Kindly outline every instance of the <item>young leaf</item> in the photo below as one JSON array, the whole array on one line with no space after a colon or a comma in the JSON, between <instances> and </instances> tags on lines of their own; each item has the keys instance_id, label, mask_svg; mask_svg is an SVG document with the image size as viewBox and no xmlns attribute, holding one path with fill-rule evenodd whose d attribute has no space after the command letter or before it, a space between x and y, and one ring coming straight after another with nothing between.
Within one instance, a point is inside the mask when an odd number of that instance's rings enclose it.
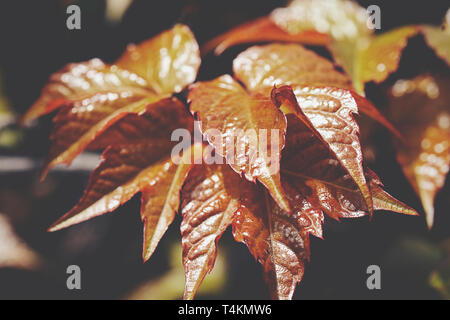
<instances>
[{"instance_id":1,"label":"young leaf","mask_svg":"<svg viewBox=\"0 0 450 320\"><path fill-rule=\"evenodd\" d=\"M380 112L366 99L351 91L352 87L351 79L347 76L336 70L333 64L325 58L319 56L312 51L306 49L299 45L287 44L283 45L279 44L273 44L262 46L254 46L241 53L233 62L233 69L236 77L246 85L251 90L257 91L263 89L271 90L274 85L300 85L336 87L342 89L349 89L358 105L358 109L383 125L396 135L401 136L398 132Z\"/></svg>"},{"instance_id":2,"label":"young leaf","mask_svg":"<svg viewBox=\"0 0 450 320\"><path fill-rule=\"evenodd\" d=\"M141 216L144 223L143 259L146 261L150 258L157 246L160 240L173 220L180 204L180 191L190 170L197 157L201 157L202 153L202 146L199 144L194 144L191 149L184 152L177 165L171 162L164 168L166 171L159 175L159 179L153 181L142 189L141 206Z\"/></svg>"},{"instance_id":3,"label":"young leaf","mask_svg":"<svg viewBox=\"0 0 450 320\"><path fill-rule=\"evenodd\" d=\"M299 85L294 87L294 92L287 86L273 89L272 96L279 103L291 110L291 112L304 122L307 126L331 151L342 166L348 173L355 182L362 194L366 202L369 213L372 214L373 210L373 203L368 185L366 181L363 169L363 158L361 148L359 141L359 128L353 116L358 113L356 102L350 92L342 89L327 87L312 87Z\"/></svg>"},{"instance_id":4,"label":"young leaf","mask_svg":"<svg viewBox=\"0 0 450 320\"><path fill-rule=\"evenodd\" d=\"M389 103L392 120L401 133L408 138L407 144L397 144L397 157L406 176L420 197L425 211L427 224L431 229L434 219L434 197L443 186L449 169L450 161L449 149L450 139L450 110L449 106L450 98L448 91L450 83L449 78L435 78L431 76L421 76L411 80L398 80L389 93Z\"/></svg>"},{"instance_id":5,"label":"young leaf","mask_svg":"<svg viewBox=\"0 0 450 320\"><path fill-rule=\"evenodd\" d=\"M116 62L118 66L131 71L142 77L147 81L149 86L159 95L177 93L181 91L195 80L201 60L200 59L199 48L194 36L188 27L181 24L177 24L171 29L162 33L156 37L146 41L138 45L129 45L125 53Z\"/></svg>"},{"instance_id":6,"label":"young leaf","mask_svg":"<svg viewBox=\"0 0 450 320\"><path fill-rule=\"evenodd\" d=\"M433 26L421 26L421 30L425 37L425 39L429 46L435 50L436 54L444 60L450 67L450 9L446 13L446 18L442 27L441 28Z\"/></svg>"},{"instance_id":7,"label":"young leaf","mask_svg":"<svg viewBox=\"0 0 450 320\"><path fill-rule=\"evenodd\" d=\"M102 134L102 132L122 118L131 113L140 113L151 107L160 101L159 97L151 96L141 99L130 98L124 99L112 93L104 94L99 93L89 98L80 101L74 102L72 106L62 108L58 113L53 120L54 124L51 136L52 144L48 155L43 167L42 174L43 179L49 170L55 165L64 163L70 165L74 158L85 149L90 144L95 142L96 137Z\"/></svg>"},{"instance_id":8,"label":"young leaf","mask_svg":"<svg viewBox=\"0 0 450 320\"><path fill-rule=\"evenodd\" d=\"M406 47L408 39L418 33L418 28L414 26L404 26L406 27L401 27L372 38L368 46L359 53L358 62L358 69L355 76L353 78L355 82L363 84L372 81L379 83L385 80L389 75L391 73L397 70L401 55L402 50Z\"/></svg>"},{"instance_id":9,"label":"young leaf","mask_svg":"<svg viewBox=\"0 0 450 320\"><path fill-rule=\"evenodd\" d=\"M262 17L250 22L240 25L225 33L209 41L204 45L202 47L202 53L205 54L213 50L216 55L219 55L232 46L244 43L277 41L278 42L295 42L310 45L325 45L328 41L328 36L312 30L307 30L295 34L291 34L278 27L269 17Z\"/></svg>"},{"instance_id":10,"label":"young leaf","mask_svg":"<svg viewBox=\"0 0 450 320\"><path fill-rule=\"evenodd\" d=\"M374 27L369 24L370 19L366 9L361 7L356 2L345 0L295 0L286 8L276 9L271 15L272 20L283 29L293 35L306 29L310 29L327 34L331 39L328 46L337 63L342 66L353 82L357 94L364 94L364 84L370 81L381 82L391 73L397 69L401 53L406 44L408 38L416 34L418 30L413 26L399 28L376 37L373 35Z\"/></svg>"},{"instance_id":11,"label":"young leaf","mask_svg":"<svg viewBox=\"0 0 450 320\"><path fill-rule=\"evenodd\" d=\"M143 116L137 118L133 115L128 115L111 127L110 131L106 131L100 141L108 142L113 141L106 134L109 133L118 138L117 143L107 148L103 154L101 163L92 173L84 195L77 205L51 227L51 232L89 219L96 216L112 211L132 197L136 193L145 188L146 192L157 189L159 193L155 197L166 197L165 192L171 190L166 188L176 177L181 179L182 173L176 168L178 164L171 159L171 152L175 142L170 142L170 132L165 131L165 139L161 139L162 133L159 139L153 139L145 136L159 119ZM176 126L192 131L192 121L181 120ZM172 107L183 109L178 113L188 115L181 104L177 102ZM151 253L150 248L144 257L148 258ZM146 216L145 209L142 215ZM180 187L184 180L179 183Z\"/></svg>"},{"instance_id":12,"label":"young leaf","mask_svg":"<svg viewBox=\"0 0 450 320\"><path fill-rule=\"evenodd\" d=\"M231 223L239 202L239 187L246 181L239 179L241 178L226 165L208 165L204 164L194 166L182 191L182 209L183 219L181 227L183 250L183 260L186 276L184 299L193 299L195 294L206 274L210 272L214 266L217 253L217 243L222 234ZM247 187L253 187L248 182Z\"/></svg>"},{"instance_id":13,"label":"young leaf","mask_svg":"<svg viewBox=\"0 0 450 320\"><path fill-rule=\"evenodd\" d=\"M263 88L271 88L276 85L307 84L311 86L331 86L351 89L351 79L347 76L336 70L333 64L326 59L321 57L312 51L295 44L270 44L262 46L254 46L239 54L233 61L233 70L237 79L243 82L249 90L254 91Z\"/></svg>"},{"instance_id":14,"label":"young leaf","mask_svg":"<svg viewBox=\"0 0 450 320\"><path fill-rule=\"evenodd\" d=\"M289 214L277 206L268 196L266 191L260 189L256 187L246 189L240 205L233 221L233 234L236 241L245 243L254 257L262 264L266 280L269 285L272 297L279 299L291 299L297 283L301 281L304 271L304 261L309 257L309 240L306 232L302 227L303 220L295 213ZM291 192L295 194L295 190L287 189ZM295 200L295 195L291 198Z\"/></svg>"},{"instance_id":15,"label":"young leaf","mask_svg":"<svg viewBox=\"0 0 450 320\"><path fill-rule=\"evenodd\" d=\"M286 120L284 115L272 102L268 96L256 94L252 96L229 75L225 75L211 81L198 83L192 86L188 99L191 104L189 109L201 122L201 129L204 135L215 149L218 155L223 156L227 162L237 173L242 174L250 181L257 179L267 187L272 196L282 208L289 212L289 207L280 183L279 162L281 151L284 145L284 136L286 128ZM264 135L268 144L264 143Z\"/></svg>"},{"instance_id":16,"label":"young leaf","mask_svg":"<svg viewBox=\"0 0 450 320\"><path fill-rule=\"evenodd\" d=\"M25 116L27 120L65 105L55 118L55 127L52 134L53 144L43 170L43 177L52 166L62 163L70 164L73 159L89 145L104 145L95 142L96 138L109 127L128 114L140 114L153 107L160 109L161 104L171 104L175 102L169 97L174 93L180 92L184 87L194 81L200 64L199 50L197 42L187 26L177 25L157 36L138 45L129 46L123 56L117 61L117 65L107 66L97 59L84 63L68 65L64 70L52 76L51 81L43 90L41 97Z\"/></svg>"},{"instance_id":17,"label":"young leaf","mask_svg":"<svg viewBox=\"0 0 450 320\"><path fill-rule=\"evenodd\" d=\"M282 173L291 177L291 183L304 194L311 195L308 199L315 206L334 219L341 217L350 218L364 216L368 211L367 206L358 187L335 157L325 145L321 144L319 139L310 131L306 125L293 115L288 115L288 133L282 163ZM386 210L411 215L416 215L415 211L394 198L384 191L380 180L370 169L366 169L364 173L367 178L374 210Z\"/></svg>"},{"instance_id":18,"label":"young leaf","mask_svg":"<svg viewBox=\"0 0 450 320\"><path fill-rule=\"evenodd\" d=\"M106 65L99 59L93 59L86 62L69 64L59 71L53 74L46 85L43 89L40 97L25 114L22 118L22 122L26 123L47 113L49 113L65 105L70 105L75 101L83 100L101 93L105 94L110 93L118 95L116 99L121 98L132 99L132 97L143 98L150 94L147 83L144 79L135 74L114 65Z\"/></svg>"},{"instance_id":19,"label":"young leaf","mask_svg":"<svg viewBox=\"0 0 450 320\"><path fill-rule=\"evenodd\" d=\"M314 30L329 35L336 40L352 39L369 34L373 31L367 27L368 15L366 10L353 1L341 0L293 0L288 7L276 9L271 13L270 18L281 28L292 34L296 34L305 30Z\"/></svg>"}]
</instances>

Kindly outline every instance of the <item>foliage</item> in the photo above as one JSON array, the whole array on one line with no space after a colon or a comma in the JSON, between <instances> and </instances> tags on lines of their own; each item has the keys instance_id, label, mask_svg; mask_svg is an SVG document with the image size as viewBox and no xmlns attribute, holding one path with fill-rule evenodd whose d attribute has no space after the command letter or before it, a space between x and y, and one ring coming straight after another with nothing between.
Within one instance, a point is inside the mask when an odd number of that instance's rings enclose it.
<instances>
[{"instance_id":1,"label":"foliage","mask_svg":"<svg viewBox=\"0 0 450 320\"><path fill-rule=\"evenodd\" d=\"M217 242L230 225L236 241L245 243L253 256L261 263L273 298L290 299L303 276L306 262L310 259L309 234L320 238L325 215L335 219L371 216L376 209L417 216L417 212L388 194L377 175L366 166L361 149L358 124L354 116L362 112L384 125L402 141L411 134L408 128L417 129L401 117L394 127L364 96L364 84L370 81L381 82L397 68L401 52L408 38L421 30L415 26L405 27L375 37L358 16L361 9L354 4L335 0L332 6L325 6L323 1L296 0L287 8L277 9L267 18L239 27L207 44L206 50L218 44L218 53L237 43L278 40L326 45L345 72L339 71L332 62L297 44L272 44L251 47L237 56L233 63L233 75L224 75L212 80L194 83L200 63L200 49L188 26L179 24L157 36L138 45L130 45L116 63L109 65L97 59L69 65L52 75L38 100L23 117L24 123L58 109L51 138L52 145L43 169L43 177L51 167L61 163L70 164L77 155L86 149L103 150L101 163L92 173L84 194L78 204L49 228L54 231L112 211L140 192L142 201L141 216L144 223L143 259L148 261L178 211L182 216L181 232L186 283L184 298L193 298L206 274L213 269L217 253ZM403 164L406 173L421 194L430 225L432 201L448 170L448 127L433 131L449 103L436 105L437 115L428 117L416 139L409 141L416 147L424 135L434 142L421 148L427 149L406 157L415 164ZM180 127L191 133L201 130L205 141L190 141L190 147L174 156L171 133ZM427 175L439 160L443 169L431 193L424 197L422 175L417 176L417 160ZM265 145L246 132L273 130L277 133L275 141ZM342 20L332 22L330 10L342 10ZM428 152L433 163L424 164L420 152ZM306 9L320 20L296 13ZM230 152L226 145L231 138L235 152ZM252 148L266 150L262 155L253 153ZM437 160L429 148L443 155ZM187 102L182 101L181 93L187 93ZM199 128L193 123L200 120Z\"/></svg>"}]
</instances>

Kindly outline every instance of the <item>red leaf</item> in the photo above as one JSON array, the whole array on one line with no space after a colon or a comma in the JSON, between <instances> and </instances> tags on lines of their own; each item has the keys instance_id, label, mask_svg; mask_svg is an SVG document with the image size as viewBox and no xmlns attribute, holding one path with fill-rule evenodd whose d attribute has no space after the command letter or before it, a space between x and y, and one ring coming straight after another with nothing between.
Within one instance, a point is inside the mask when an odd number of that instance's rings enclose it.
<instances>
[{"instance_id":1,"label":"red leaf","mask_svg":"<svg viewBox=\"0 0 450 320\"><path fill-rule=\"evenodd\" d=\"M250 22L240 25L225 33L209 41L204 45L202 47L202 53L205 54L213 50L216 55L219 55L229 48L235 45L256 42L268 42L272 41L283 42L297 42L310 45L325 45L328 41L328 36L313 30L308 30L295 34L290 34L280 28L268 17L262 17Z\"/></svg>"},{"instance_id":2,"label":"red leaf","mask_svg":"<svg viewBox=\"0 0 450 320\"><path fill-rule=\"evenodd\" d=\"M282 112L265 95L250 95L234 80L228 74L211 81L198 83L192 87L188 98L190 105L191 112L197 116L201 122L201 129L203 133L219 155L225 157L228 163L237 173L242 174L250 181L257 179L267 187L273 197L281 207L290 211L280 183L279 164L280 154L284 144L284 136L286 128L286 119ZM267 144L263 143L262 137L268 133ZM274 131L276 136L272 140Z\"/></svg>"},{"instance_id":3,"label":"red leaf","mask_svg":"<svg viewBox=\"0 0 450 320\"><path fill-rule=\"evenodd\" d=\"M238 204L238 191L243 180L226 165L195 165L182 191L183 202L182 207L183 219L181 227L183 250L183 259L186 275L186 281L184 298L192 300L203 279L213 268L217 253L217 243L222 234L231 223Z\"/></svg>"}]
</instances>

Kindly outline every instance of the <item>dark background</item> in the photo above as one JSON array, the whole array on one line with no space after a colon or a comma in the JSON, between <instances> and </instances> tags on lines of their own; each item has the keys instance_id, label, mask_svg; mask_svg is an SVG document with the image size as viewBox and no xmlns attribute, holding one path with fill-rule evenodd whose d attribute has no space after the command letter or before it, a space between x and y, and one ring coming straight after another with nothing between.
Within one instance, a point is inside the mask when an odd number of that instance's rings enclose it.
<instances>
[{"instance_id":1,"label":"dark background","mask_svg":"<svg viewBox=\"0 0 450 320\"><path fill-rule=\"evenodd\" d=\"M52 172L44 183L39 183L37 169L11 172L2 171L0 175L0 211L10 218L19 237L46 262L39 268L27 271L14 268L0 268L0 298L121 298L146 280L157 278L166 272L169 264L168 251L172 244L180 241L178 217L149 262L143 264L141 259L142 227L139 215L139 202L137 197L115 212L56 233L46 233L46 228L77 202L87 181L88 172ZM112 63L130 42L138 42L153 36L179 22L189 24L200 44L242 22L267 14L273 9L284 5L286 1L246 0L179 0L153 1L135 0L120 22L114 25L104 19L105 1L84 0L76 1L82 11L82 30L67 31L65 10L68 1L0 1L0 67L5 93L16 113L21 114L36 100L49 75L68 63L97 57ZM367 218L338 223L327 219L324 228L324 240L312 238L312 261L308 264L304 279L296 291L294 299L426 299L443 298L428 283L429 274L446 258L440 246L450 235L449 189L448 182L436 200L435 228L428 232L423 217L409 217L378 212L370 223ZM197 297L220 299L264 299L269 297L260 268L243 244L234 243L229 230L220 242L227 255L227 283L217 294ZM449 6L448 1L370 1L359 1L364 7L375 3L381 7L382 32L398 26L422 23L440 25ZM426 72L448 74L448 68L425 44L421 35L410 40L401 60L400 67L382 86L368 85L368 97L383 109L382 90L400 78L410 78ZM420 203L397 165L390 137L382 129L374 145L380 150L377 161L371 165L385 183L388 192L422 212ZM48 151L48 136L51 126L51 117L46 116L33 127L24 130L22 140L14 148L0 149L0 156L19 156L39 161ZM228 50L220 57L204 56L199 78L205 80L224 73L231 73L231 60L247 46L238 46ZM70 264L79 264L83 271L82 291L66 290L66 267ZM382 272L382 290L369 291L366 286L366 267L372 264L380 265ZM325 49L312 48L325 55Z\"/></svg>"}]
</instances>

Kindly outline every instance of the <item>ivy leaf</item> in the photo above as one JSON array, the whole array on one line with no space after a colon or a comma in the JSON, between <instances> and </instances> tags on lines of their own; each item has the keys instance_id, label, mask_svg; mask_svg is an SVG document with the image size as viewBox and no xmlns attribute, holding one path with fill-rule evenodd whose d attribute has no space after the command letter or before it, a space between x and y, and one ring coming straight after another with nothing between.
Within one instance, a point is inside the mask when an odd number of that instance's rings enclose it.
<instances>
[{"instance_id":1,"label":"ivy leaf","mask_svg":"<svg viewBox=\"0 0 450 320\"><path fill-rule=\"evenodd\" d=\"M427 224L431 229L434 218L434 199L437 193L443 186L449 169L450 161L449 149L450 139L450 97L447 89L450 84L450 79L426 75L410 80L398 80L391 89L389 95L389 104L392 121L403 135L408 138L407 144L400 144L396 145L398 161L401 165L406 176L420 197L425 211Z\"/></svg>"},{"instance_id":2,"label":"ivy leaf","mask_svg":"<svg viewBox=\"0 0 450 320\"><path fill-rule=\"evenodd\" d=\"M138 45L129 45L125 53L121 56L117 62L118 66L128 70L144 78L152 89L159 95L169 94L181 92L185 87L195 81L200 64L199 47L194 36L188 27L181 24L177 24L171 29L162 33L158 36L142 43Z\"/></svg>"},{"instance_id":3,"label":"ivy leaf","mask_svg":"<svg viewBox=\"0 0 450 320\"><path fill-rule=\"evenodd\" d=\"M202 146L198 144L194 144L188 152L183 153L182 157L176 160L180 162L176 165L173 161L169 162L157 179L156 179L142 189L141 206L141 216L144 223L144 233L143 256L144 262L150 258L157 246L160 240L165 233L172 222L180 205L180 191L191 168L193 163L196 163L195 159L202 156Z\"/></svg>"},{"instance_id":4,"label":"ivy leaf","mask_svg":"<svg viewBox=\"0 0 450 320\"><path fill-rule=\"evenodd\" d=\"M376 37L373 35L374 27L369 24L370 19L366 9L361 7L356 2L345 0L334 0L330 1L324 0L315 1L309 0L295 0L286 8L280 8L271 13L271 17L276 24L291 34L295 34L304 30L309 29L324 33L330 36L328 47L336 61L352 79L356 92L360 94L364 94L364 84L370 81L381 82L386 79L388 75L397 69L401 53L407 42L408 38L416 34L419 30L414 25L392 30Z\"/></svg>"},{"instance_id":5,"label":"ivy leaf","mask_svg":"<svg viewBox=\"0 0 450 320\"><path fill-rule=\"evenodd\" d=\"M133 98L127 99L121 99L110 94L97 94L97 95L75 103L71 106L63 108L60 110L53 120L54 124L51 136L52 144L48 155L44 163L41 176L43 179L53 166L64 163L68 166L78 154L88 147L91 143L95 144L95 140L97 136L101 135L103 131L128 114L136 113L138 114L143 112L159 101L158 97L149 97L135 101Z\"/></svg>"},{"instance_id":6,"label":"ivy leaf","mask_svg":"<svg viewBox=\"0 0 450 320\"><path fill-rule=\"evenodd\" d=\"M218 54L233 44L257 42L263 40L267 37L274 37L273 41L308 43L304 35L313 35L316 41L315 45L327 46L336 61L350 77L354 88L358 94L364 95L364 86L366 82L374 81L378 83L386 79L388 75L397 69L401 53L406 44L408 39L417 33L419 29L415 26L408 26L392 30L379 36L374 36L370 18L366 10L353 1L343 0L294 0L288 7L275 9L268 17L261 18L252 23L241 26L219 37L208 44L208 48L218 45L216 50ZM439 46L440 50L445 56L445 44ZM439 34L434 42L441 42L443 38ZM282 30L274 33L267 30Z\"/></svg>"},{"instance_id":7,"label":"ivy leaf","mask_svg":"<svg viewBox=\"0 0 450 320\"><path fill-rule=\"evenodd\" d=\"M269 17L262 17L250 22L245 23L236 27L229 31L209 41L204 45L202 47L202 53L205 54L213 50L216 55L219 55L232 46L245 43L258 42L268 42L272 41L283 42L295 42L310 45L325 45L328 41L328 36L319 32L308 30L295 34L291 34L278 27Z\"/></svg>"},{"instance_id":8,"label":"ivy leaf","mask_svg":"<svg viewBox=\"0 0 450 320\"><path fill-rule=\"evenodd\" d=\"M161 192L158 196L172 190L166 188L170 181L182 176L179 170L175 169L177 165L171 158L171 152L174 145L167 136L165 141L148 139L130 139L128 143L120 143L110 146L104 151L100 165L91 174L87 188L80 202L49 229L53 231L84 221L91 218L114 210L142 189L146 188L146 193L150 192L148 188L159 186ZM130 115L115 124L119 128L132 128L132 133L118 130L114 132L121 132L123 137L141 136L146 133L145 129L150 127L155 120L144 117L139 118L141 123L134 128L130 124L136 124L134 117ZM151 253L150 248L143 257L148 258ZM144 127L144 131L138 134L134 131ZM143 220L145 218L147 210L143 210ZM192 127L188 126L184 128L191 131ZM130 119L134 122L127 123ZM144 198L144 208L146 202Z\"/></svg>"},{"instance_id":9,"label":"ivy leaf","mask_svg":"<svg viewBox=\"0 0 450 320\"><path fill-rule=\"evenodd\" d=\"M363 84L372 81L376 83L380 83L386 79L391 73L397 70L401 55L401 53L406 46L409 38L417 34L418 28L414 26L404 26L406 27L401 27L372 38L368 46L359 53L358 62L356 74L353 78L355 82Z\"/></svg>"},{"instance_id":10,"label":"ivy leaf","mask_svg":"<svg viewBox=\"0 0 450 320\"><path fill-rule=\"evenodd\" d=\"M231 223L239 202L239 191L245 180L243 180L226 165L195 165L190 173L186 183L182 190L182 209L183 219L181 227L183 250L183 262L185 269L186 279L184 299L192 299L205 276L213 269L217 253L217 243L222 234ZM246 187L253 187L249 182Z\"/></svg>"},{"instance_id":11,"label":"ivy leaf","mask_svg":"<svg viewBox=\"0 0 450 320\"><path fill-rule=\"evenodd\" d=\"M189 109L201 122L201 129L203 134L219 155L224 157L233 170L242 175L249 181L259 180L269 191L272 196L282 208L289 212L289 207L280 184L279 161L284 143L284 138L286 127L286 120L284 115L272 102L268 96L260 94L250 94L229 75L225 75L208 82L200 82L192 86L188 99L191 104ZM263 140L265 135L267 145Z\"/></svg>"},{"instance_id":12,"label":"ivy leaf","mask_svg":"<svg viewBox=\"0 0 450 320\"><path fill-rule=\"evenodd\" d=\"M427 25L421 26L421 30L424 35L426 41L429 46L435 50L436 54L444 60L450 67L450 9L446 13L446 18L442 27L428 26Z\"/></svg>"},{"instance_id":13,"label":"ivy leaf","mask_svg":"<svg viewBox=\"0 0 450 320\"><path fill-rule=\"evenodd\" d=\"M64 70L53 75L49 83L43 90L41 97L25 116L28 120L65 105L54 119L55 125L52 135L53 144L43 170L43 177L52 166L63 163L70 164L76 156L92 143L95 147L95 140L109 127L128 114L141 114L152 108L160 109L162 103L169 105L176 103L169 97L174 93L180 92L184 87L194 81L200 64L199 50L197 42L187 26L177 25L157 36L138 45L129 46L127 50L115 65L109 66L97 59L85 63L68 65Z\"/></svg>"},{"instance_id":14,"label":"ivy leaf","mask_svg":"<svg viewBox=\"0 0 450 320\"><path fill-rule=\"evenodd\" d=\"M135 74L114 65L107 65L99 59L93 59L86 62L68 64L61 70L51 75L50 79L43 89L39 98L25 114L22 118L22 123L26 123L45 114L49 113L65 105L70 105L75 101L80 101L94 96L101 93L105 94L110 93L116 95L116 99L123 98L130 100L133 96L137 99L146 97L151 93L145 80Z\"/></svg>"},{"instance_id":15,"label":"ivy leaf","mask_svg":"<svg viewBox=\"0 0 450 320\"><path fill-rule=\"evenodd\" d=\"M254 46L239 54L233 61L233 70L237 79L243 82L249 90L254 91L264 88L271 88L276 85L307 84L311 86L330 86L351 89L351 79L346 75L336 70L333 63L311 51L306 49L299 45L293 44L271 44L262 46Z\"/></svg>"},{"instance_id":16,"label":"ivy leaf","mask_svg":"<svg viewBox=\"0 0 450 320\"><path fill-rule=\"evenodd\" d=\"M272 94L279 103L284 105L288 108L300 119L307 124L311 131L332 151L336 158L357 185L366 201L368 211L371 215L373 211L373 203L365 177L362 164L363 160L361 148L359 141L359 128L352 114L358 114L356 102L351 94L347 91L341 89L322 87L317 88L306 86L298 86L294 87L294 93L290 87L285 86L273 90Z\"/></svg>"},{"instance_id":17,"label":"ivy leaf","mask_svg":"<svg viewBox=\"0 0 450 320\"><path fill-rule=\"evenodd\" d=\"M297 178L290 182L299 190L307 190L302 194L310 194L309 201L315 206L334 219L345 218L354 218L363 216L368 213L366 202L354 180L349 175L331 151L324 145L320 141L303 122L293 115L288 115L288 132L285 149L283 155L282 174ZM382 189L382 183L375 173L366 167L364 173L369 186L374 210L386 210L409 215L418 215L415 211L390 195Z\"/></svg>"},{"instance_id":18,"label":"ivy leaf","mask_svg":"<svg viewBox=\"0 0 450 320\"><path fill-rule=\"evenodd\" d=\"M301 281L304 273L304 261L309 257L309 241L305 231L301 226L302 221L300 215L287 213L277 206L264 190L254 188L245 190L245 194L233 221L233 234L236 241L245 243L254 257L262 264L266 280L269 285L272 297L278 299L291 299L297 283ZM285 189L287 191L295 193L292 189Z\"/></svg>"},{"instance_id":19,"label":"ivy leaf","mask_svg":"<svg viewBox=\"0 0 450 320\"><path fill-rule=\"evenodd\" d=\"M302 85L326 87L336 87L342 89L348 89L357 103L358 109L387 128L397 136L401 138L400 134L384 116L366 99L351 90L352 86L351 79L346 75L336 70L333 64L325 58L319 56L312 51L306 49L299 45L289 44L272 44L263 46L254 46L241 53L233 62L233 69L236 77L246 85L250 90L257 91L265 89L270 90L276 85ZM282 110L288 113L289 110Z\"/></svg>"}]
</instances>

